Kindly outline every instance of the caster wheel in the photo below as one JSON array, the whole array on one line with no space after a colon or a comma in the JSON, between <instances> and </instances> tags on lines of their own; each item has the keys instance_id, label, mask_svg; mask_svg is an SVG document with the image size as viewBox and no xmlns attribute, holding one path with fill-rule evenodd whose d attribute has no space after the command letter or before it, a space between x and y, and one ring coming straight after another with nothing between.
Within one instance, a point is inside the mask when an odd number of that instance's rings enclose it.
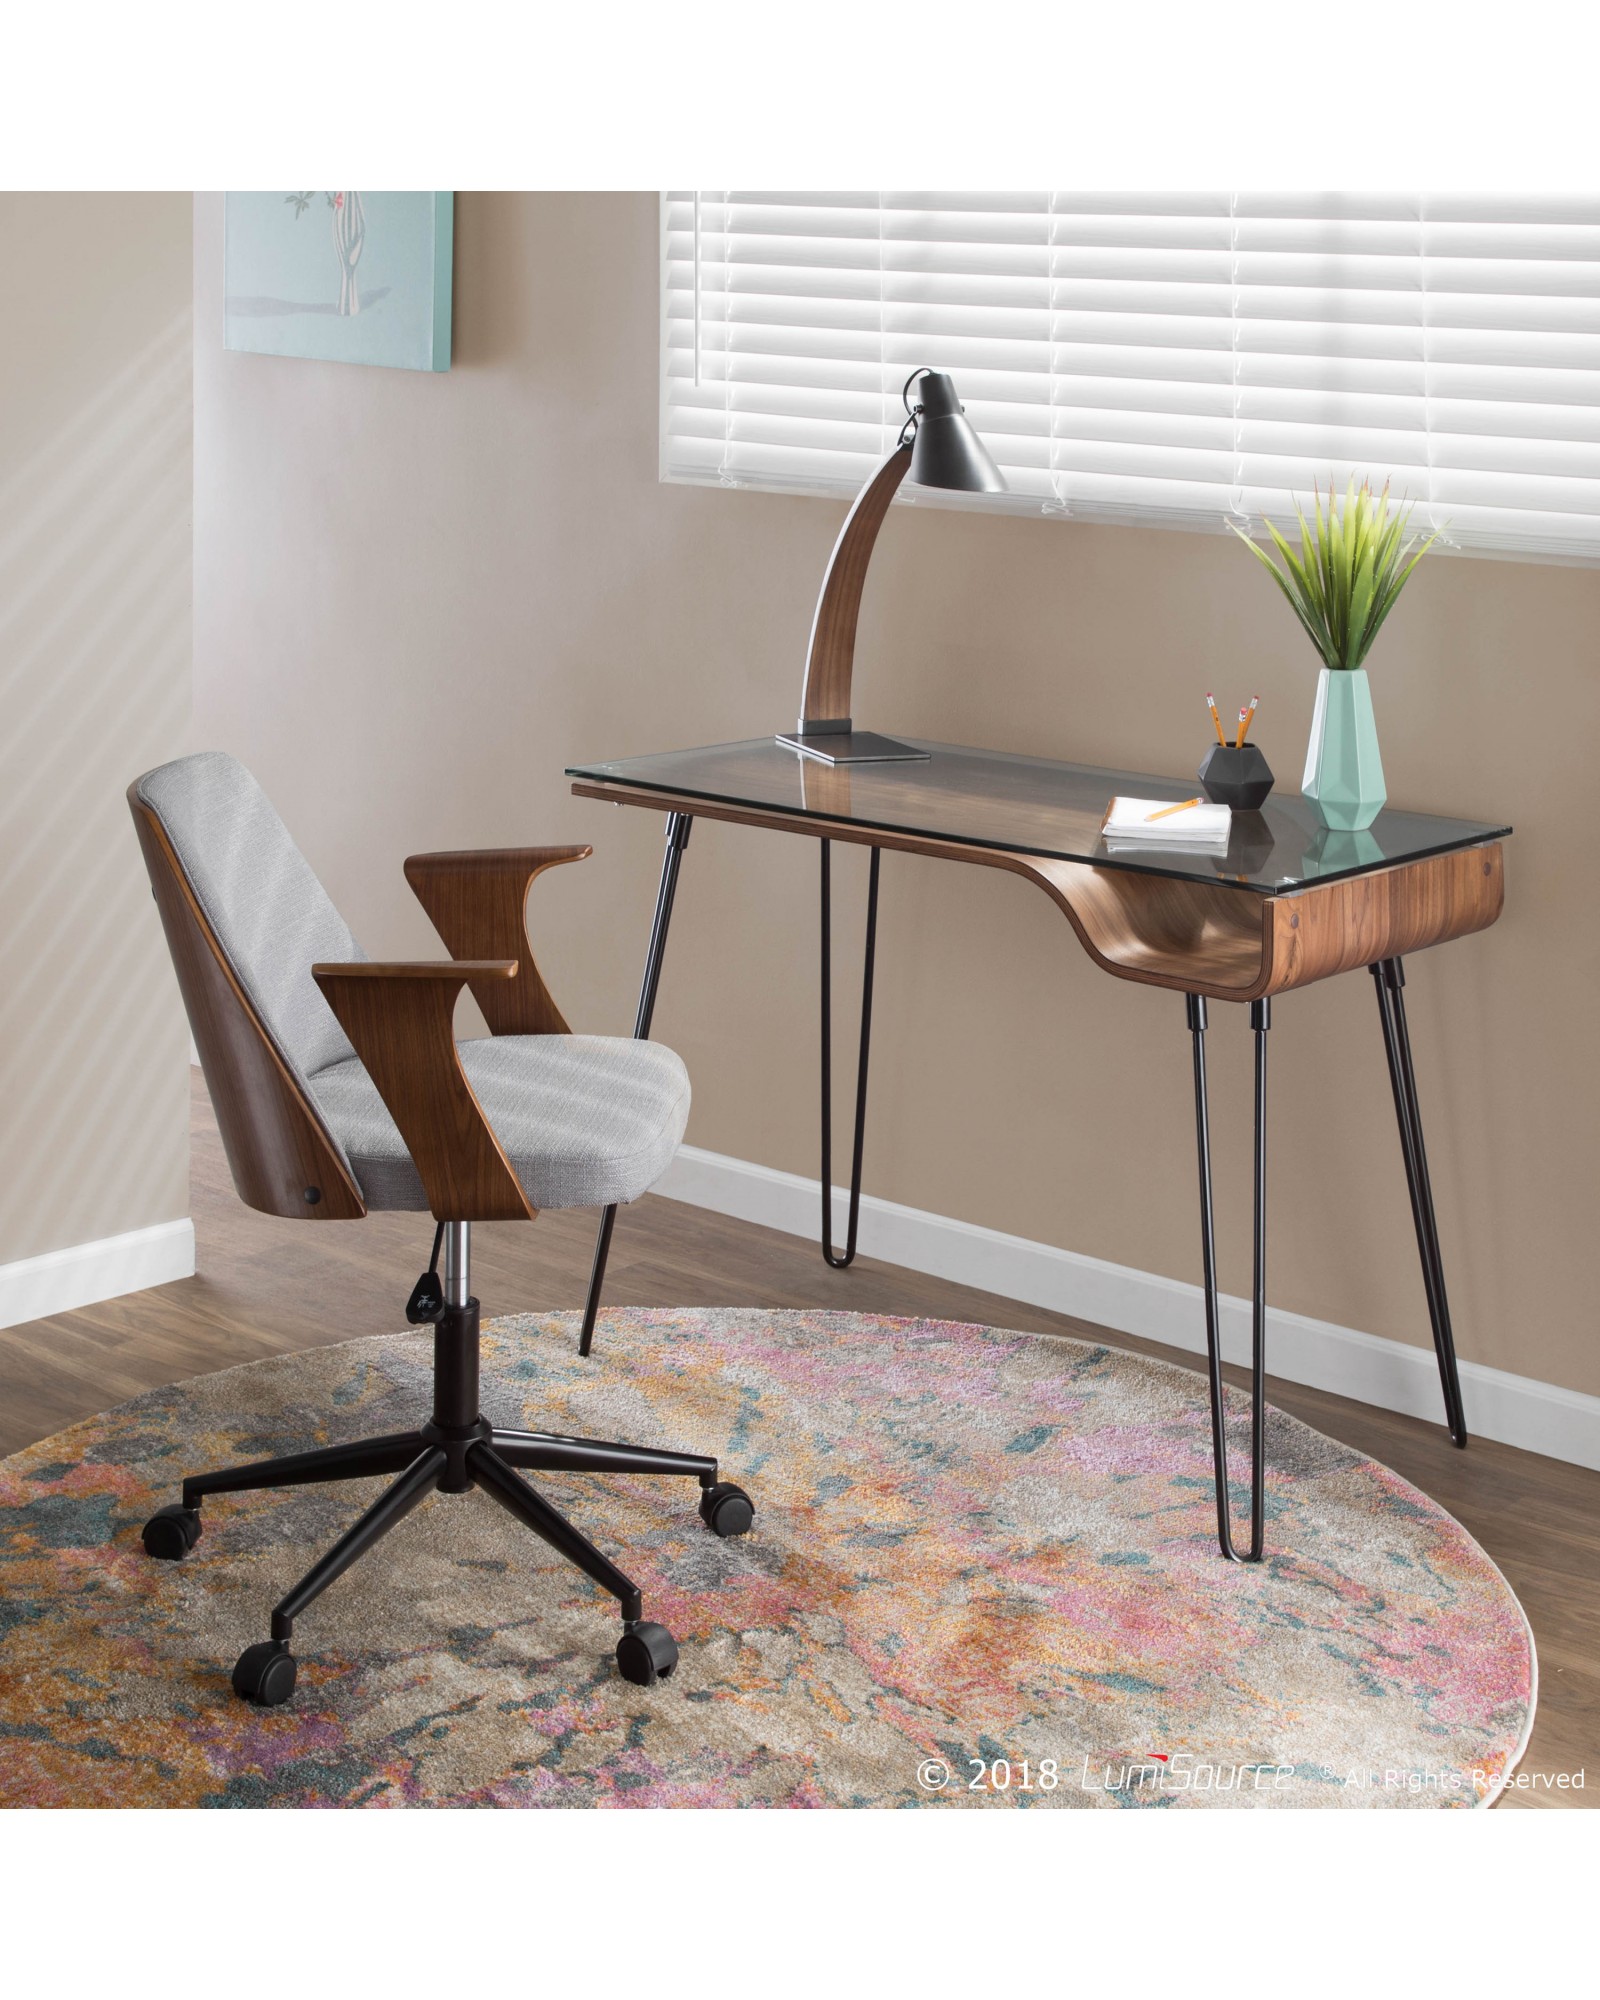
<instances>
[{"instance_id":1,"label":"caster wheel","mask_svg":"<svg viewBox=\"0 0 1600 2000\"><path fill-rule=\"evenodd\" d=\"M288 1700L294 1690L297 1673L295 1660L284 1643L268 1641L250 1646L241 1655L233 1671L232 1686L237 1695L257 1706L268 1707L279 1705Z\"/></svg>"},{"instance_id":2,"label":"caster wheel","mask_svg":"<svg viewBox=\"0 0 1600 2000\"><path fill-rule=\"evenodd\" d=\"M754 1523L754 1506L747 1493L737 1485L727 1482L719 1482L702 1492L699 1504L700 1517L718 1538L729 1538L746 1534Z\"/></svg>"},{"instance_id":3,"label":"caster wheel","mask_svg":"<svg viewBox=\"0 0 1600 2000\"><path fill-rule=\"evenodd\" d=\"M661 1624L646 1621L637 1623L625 1632L616 1649L617 1664L622 1677L630 1683L647 1687L671 1676L678 1662L678 1649L672 1635Z\"/></svg>"},{"instance_id":4,"label":"caster wheel","mask_svg":"<svg viewBox=\"0 0 1600 2000\"><path fill-rule=\"evenodd\" d=\"M159 1510L143 1527L142 1538L146 1553L157 1560L180 1561L200 1539L202 1527L199 1511L175 1503Z\"/></svg>"}]
</instances>

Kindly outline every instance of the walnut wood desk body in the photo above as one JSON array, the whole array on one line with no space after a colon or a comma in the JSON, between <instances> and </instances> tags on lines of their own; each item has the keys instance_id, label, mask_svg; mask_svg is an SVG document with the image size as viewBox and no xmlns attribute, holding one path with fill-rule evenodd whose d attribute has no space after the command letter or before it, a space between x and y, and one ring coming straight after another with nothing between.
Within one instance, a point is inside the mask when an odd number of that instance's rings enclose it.
<instances>
[{"instance_id":1,"label":"walnut wood desk body","mask_svg":"<svg viewBox=\"0 0 1600 2000\"><path fill-rule=\"evenodd\" d=\"M1005 869L1034 882L1062 912L1093 961L1111 975L1182 992L1193 1045L1205 1296L1220 1548L1226 1556L1258 1560L1263 1548L1262 1405L1265 1323L1265 1076L1272 996L1363 965L1373 972L1450 1432L1458 1445L1467 1442L1403 1000L1403 956L1492 925L1503 906L1503 826L1387 811L1363 834L1328 832L1301 798L1272 799L1261 814L1236 814L1228 851L1108 848L1099 827L1113 794L1185 798L1193 782L926 743L928 762L831 768L766 740L571 768L575 794L666 813L668 841L635 1032L648 1032L683 851L696 816L817 838L821 846L823 907L823 1250L835 1265L853 1258L858 1217L880 855L886 849ZM1204 1040L1208 999L1248 1003L1255 1037L1255 1241L1253 1303L1252 1533L1248 1557L1234 1550L1228 1506ZM844 1257L832 1255L829 1058L829 851L836 839L872 849L849 1233ZM602 1225L584 1331L587 1352L615 1212Z\"/></svg>"}]
</instances>

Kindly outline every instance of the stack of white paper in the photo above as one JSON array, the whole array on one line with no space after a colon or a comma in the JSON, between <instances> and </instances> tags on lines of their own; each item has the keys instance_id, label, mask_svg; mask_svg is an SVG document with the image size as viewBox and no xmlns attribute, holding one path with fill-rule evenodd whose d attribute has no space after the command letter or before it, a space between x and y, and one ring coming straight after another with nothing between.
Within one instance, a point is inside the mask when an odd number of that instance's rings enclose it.
<instances>
[{"instance_id":1,"label":"stack of white paper","mask_svg":"<svg viewBox=\"0 0 1600 2000\"><path fill-rule=\"evenodd\" d=\"M1204 802L1174 812L1165 809L1182 802L1169 799L1146 799L1119 796L1113 800L1103 830L1108 848L1123 844L1225 848L1230 837L1231 815L1229 806Z\"/></svg>"}]
</instances>

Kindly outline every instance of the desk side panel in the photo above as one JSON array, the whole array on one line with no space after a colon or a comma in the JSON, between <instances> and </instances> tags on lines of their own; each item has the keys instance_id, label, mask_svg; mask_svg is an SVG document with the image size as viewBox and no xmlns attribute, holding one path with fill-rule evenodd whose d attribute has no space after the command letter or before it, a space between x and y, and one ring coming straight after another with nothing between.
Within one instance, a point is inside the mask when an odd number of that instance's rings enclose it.
<instances>
[{"instance_id":1,"label":"desk side panel","mask_svg":"<svg viewBox=\"0 0 1600 2000\"><path fill-rule=\"evenodd\" d=\"M1503 847L1499 842L1431 857L1272 901L1269 910L1269 949L1265 993L1284 991L1391 957L1399 957L1491 926L1502 912L1504 897Z\"/></svg>"},{"instance_id":2,"label":"desk side panel","mask_svg":"<svg viewBox=\"0 0 1600 2000\"><path fill-rule=\"evenodd\" d=\"M1503 850L1498 842L1414 861L1275 899L1231 886L1145 874L1054 857L1003 851L767 809L579 781L574 794L790 832L1005 869L1035 882L1061 908L1090 957L1112 976L1225 1001L1246 1002L1485 928L1497 920L1503 901Z\"/></svg>"}]
</instances>

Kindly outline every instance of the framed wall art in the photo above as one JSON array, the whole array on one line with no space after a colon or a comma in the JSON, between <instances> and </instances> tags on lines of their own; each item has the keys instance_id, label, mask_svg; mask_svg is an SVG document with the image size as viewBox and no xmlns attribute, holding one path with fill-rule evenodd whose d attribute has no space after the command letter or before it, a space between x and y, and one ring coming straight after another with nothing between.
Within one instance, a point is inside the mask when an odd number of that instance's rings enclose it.
<instances>
[{"instance_id":1,"label":"framed wall art","mask_svg":"<svg viewBox=\"0 0 1600 2000\"><path fill-rule=\"evenodd\" d=\"M296 191L292 192L230 192L225 195L225 347L234 350L443 372L450 366L452 288L453 192Z\"/></svg>"}]
</instances>

